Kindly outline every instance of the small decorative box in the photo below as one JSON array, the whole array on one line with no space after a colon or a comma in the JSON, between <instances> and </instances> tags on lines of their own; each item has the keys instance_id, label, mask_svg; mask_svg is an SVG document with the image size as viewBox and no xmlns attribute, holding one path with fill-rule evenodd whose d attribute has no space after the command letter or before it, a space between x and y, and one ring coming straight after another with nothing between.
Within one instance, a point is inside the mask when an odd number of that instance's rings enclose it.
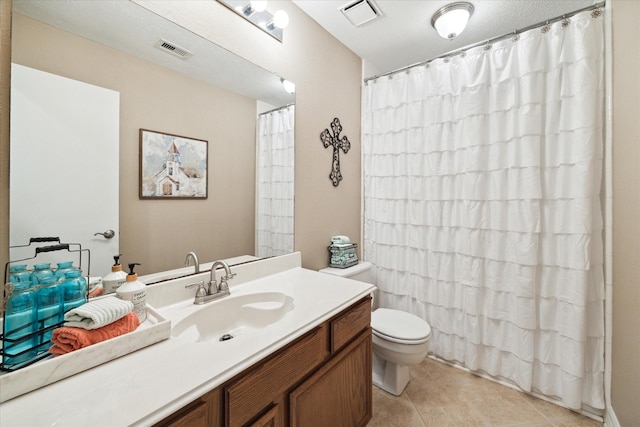
<instances>
[{"instance_id":1,"label":"small decorative box","mask_svg":"<svg viewBox=\"0 0 640 427\"><path fill-rule=\"evenodd\" d=\"M358 263L357 250L357 243L351 243L353 244L333 245L329 246L328 249L330 253L330 267L339 268L347 268L357 264Z\"/></svg>"}]
</instances>

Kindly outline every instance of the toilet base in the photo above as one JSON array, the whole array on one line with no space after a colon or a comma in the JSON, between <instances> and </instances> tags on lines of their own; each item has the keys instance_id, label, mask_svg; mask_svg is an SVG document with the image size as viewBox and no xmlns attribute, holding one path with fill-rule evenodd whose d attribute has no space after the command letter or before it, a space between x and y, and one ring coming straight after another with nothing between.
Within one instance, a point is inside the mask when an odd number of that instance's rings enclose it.
<instances>
[{"instance_id":1,"label":"toilet base","mask_svg":"<svg viewBox=\"0 0 640 427\"><path fill-rule=\"evenodd\" d=\"M396 396L400 396L410 380L409 367L396 364L387 361L378 356L373 352L373 384L383 390Z\"/></svg>"}]
</instances>

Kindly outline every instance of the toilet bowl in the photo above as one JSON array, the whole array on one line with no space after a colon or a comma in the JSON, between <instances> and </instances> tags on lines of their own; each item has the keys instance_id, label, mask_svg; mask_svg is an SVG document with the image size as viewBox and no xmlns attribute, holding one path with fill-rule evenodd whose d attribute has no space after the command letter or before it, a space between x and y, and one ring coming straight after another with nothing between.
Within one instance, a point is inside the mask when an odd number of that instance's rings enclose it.
<instances>
[{"instance_id":1,"label":"toilet bowl","mask_svg":"<svg viewBox=\"0 0 640 427\"><path fill-rule=\"evenodd\" d=\"M400 395L410 380L409 367L420 363L427 356L429 340L431 335L431 329L427 322L412 314L393 309L379 308L372 313L371 323L373 336L373 384L394 395Z\"/></svg>"},{"instance_id":2,"label":"toilet bowl","mask_svg":"<svg viewBox=\"0 0 640 427\"><path fill-rule=\"evenodd\" d=\"M371 319L373 351L373 384L378 387L394 395L400 395L410 380L409 367L420 363L427 355L431 329L426 321L410 313L386 308L379 308L372 312ZM374 284L373 276L371 270L371 262L361 262L355 266L343 269L333 268L326 268L319 271L322 272Z\"/></svg>"}]
</instances>

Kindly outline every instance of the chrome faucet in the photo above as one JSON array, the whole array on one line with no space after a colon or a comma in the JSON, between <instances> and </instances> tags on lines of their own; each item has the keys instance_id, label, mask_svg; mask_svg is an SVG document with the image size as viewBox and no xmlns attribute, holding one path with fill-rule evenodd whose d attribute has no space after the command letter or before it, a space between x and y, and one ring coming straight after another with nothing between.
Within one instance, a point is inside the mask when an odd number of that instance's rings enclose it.
<instances>
[{"instance_id":1,"label":"chrome faucet","mask_svg":"<svg viewBox=\"0 0 640 427\"><path fill-rule=\"evenodd\" d=\"M210 273L210 278L208 292L211 295L216 294L223 293L228 296L229 290L227 281L233 278L236 274L231 272L230 268L226 262L221 260L213 262ZM216 271L216 266L222 266L225 271L225 275L221 276L220 280L220 284L218 285L215 277Z\"/></svg>"},{"instance_id":2,"label":"chrome faucet","mask_svg":"<svg viewBox=\"0 0 640 427\"><path fill-rule=\"evenodd\" d=\"M189 266L190 264L190 260L193 259L194 264L195 268L195 272L196 274L200 272L199 260L195 252L191 251L186 256L185 262L185 266Z\"/></svg>"},{"instance_id":3,"label":"chrome faucet","mask_svg":"<svg viewBox=\"0 0 640 427\"><path fill-rule=\"evenodd\" d=\"M233 278L236 274L231 272L230 268L226 262L220 260L214 262L211 267L210 276L210 280L207 287L203 281L202 281L184 286L187 288L198 287L194 299L194 304L200 305L221 298L230 294L230 292L227 281ZM223 267L225 271L223 276L221 276L219 286L215 277L217 265Z\"/></svg>"}]
</instances>

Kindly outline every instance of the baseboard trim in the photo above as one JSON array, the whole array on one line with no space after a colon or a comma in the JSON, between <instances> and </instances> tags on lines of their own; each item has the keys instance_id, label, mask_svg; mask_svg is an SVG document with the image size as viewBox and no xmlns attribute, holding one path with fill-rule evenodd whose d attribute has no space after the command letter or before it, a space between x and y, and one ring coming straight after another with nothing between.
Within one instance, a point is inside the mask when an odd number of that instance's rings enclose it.
<instances>
[{"instance_id":1,"label":"baseboard trim","mask_svg":"<svg viewBox=\"0 0 640 427\"><path fill-rule=\"evenodd\" d=\"M608 406L606 410L605 416L604 419L604 427L621 427L621 426L618 420L612 407Z\"/></svg>"}]
</instances>

